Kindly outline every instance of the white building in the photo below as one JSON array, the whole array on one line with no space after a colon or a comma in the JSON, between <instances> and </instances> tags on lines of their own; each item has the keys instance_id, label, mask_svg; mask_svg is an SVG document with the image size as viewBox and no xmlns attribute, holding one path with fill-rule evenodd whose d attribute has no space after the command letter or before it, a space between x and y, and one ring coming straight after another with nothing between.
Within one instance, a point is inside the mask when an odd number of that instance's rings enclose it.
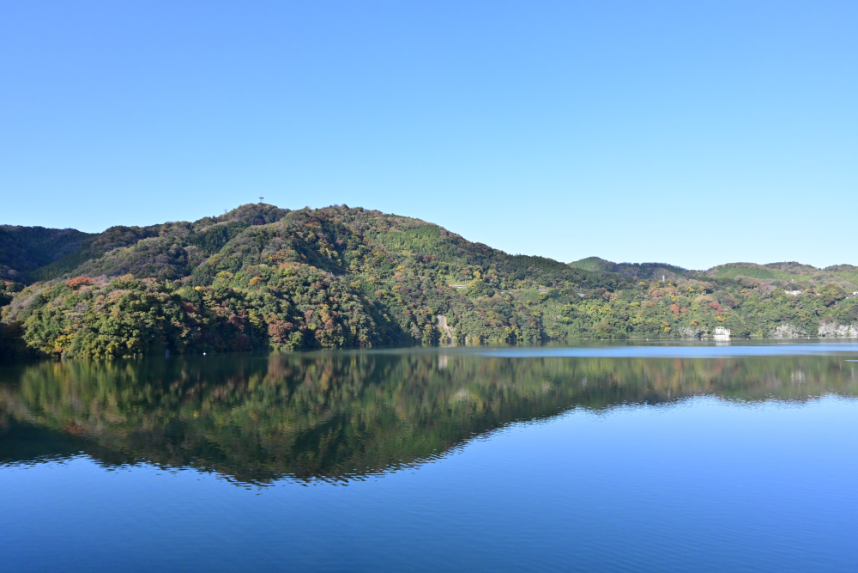
<instances>
[{"instance_id":1,"label":"white building","mask_svg":"<svg viewBox=\"0 0 858 573\"><path fill-rule=\"evenodd\" d=\"M731 332L729 329L722 327L717 327L714 329L714 333L713 337L715 341L729 341L730 339Z\"/></svg>"}]
</instances>

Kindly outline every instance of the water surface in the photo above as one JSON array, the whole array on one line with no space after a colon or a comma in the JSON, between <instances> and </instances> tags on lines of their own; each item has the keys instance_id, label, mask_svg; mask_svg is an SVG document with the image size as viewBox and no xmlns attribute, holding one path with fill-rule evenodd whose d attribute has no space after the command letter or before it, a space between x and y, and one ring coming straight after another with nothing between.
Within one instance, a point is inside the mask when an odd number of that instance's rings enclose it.
<instances>
[{"instance_id":1,"label":"water surface","mask_svg":"<svg viewBox=\"0 0 858 573\"><path fill-rule=\"evenodd\" d=\"M858 445L858 344L638 345L623 346L383 351L260 356L242 355L113 362L50 362L0 369L0 549L4 571L191 570L229 571L258 568L304 571L689 571L845 571L858 564Z\"/></svg>"}]
</instances>

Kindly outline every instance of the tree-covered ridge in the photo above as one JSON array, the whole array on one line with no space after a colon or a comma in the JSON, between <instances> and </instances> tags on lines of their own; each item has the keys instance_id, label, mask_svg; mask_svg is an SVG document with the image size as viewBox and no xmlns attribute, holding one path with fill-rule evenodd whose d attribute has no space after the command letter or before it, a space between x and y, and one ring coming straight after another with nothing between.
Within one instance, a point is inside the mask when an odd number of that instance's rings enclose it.
<instances>
[{"instance_id":1,"label":"tree-covered ridge","mask_svg":"<svg viewBox=\"0 0 858 573\"><path fill-rule=\"evenodd\" d=\"M805 265L795 262L784 262L761 265L750 263L736 263L717 266L702 273L701 276L723 279L735 279L743 277L759 279L768 284L779 286L792 290L802 290L827 284L834 284L850 292L858 292L858 267L850 265L836 265L820 269L809 265Z\"/></svg>"},{"instance_id":2,"label":"tree-covered ridge","mask_svg":"<svg viewBox=\"0 0 858 573\"><path fill-rule=\"evenodd\" d=\"M209 256L216 252L250 226L267 224L278 220L289 212L270 205L245 205L229 213L216 217L207 217L192 223L184 222L174 222L146 227L115 226L93 237L75 250L30 274L30 278L37 280L46 280L85 275L110 277L130 274L142 278L176 279L184 277Z\"/></svg>"},{"instance_id":3,"label":"tree-covered ridge","mask_svg":"<svg viewBox=\"0 0 858 573\"><path fill-rule=\"evenodd\" d=\"M0 225L0 280L28 282L32 273L55 262L78 250L89 242L94 236L72 229L49 229L41 227L26 227L7 225Z\"/></svg>"},{"instance_id":4,"label":"tree-covered ridge","mask_svg":"<svg viewBox=\"0 0 858 573\"><path fill-rule=\"evenodd\" d=\"M596 257L590 257L569 263L571 267L597 272L615 273L637 280L659 280L663 278L681 282L687 280L720 280L757 279L763 284L791 290L802 290L834 284L850 292L858 292L858 267L850 265L836 265L824 268L819 268L794 262L787 262L766 264L744 263L732 263L716 266L704 271L691 270L664 263L616 263Z\"/></svg>"},{"instance_id":5,"label":"tree-covered ridge","mask_svg":"<svg viewBox=\"0 0 858 573\"><path fill-rule=\"evenodd\" d=\"M858 267L845 264L819 268L794 262L787 262L766 264L744 263L732 263L716 266L704 271L691 270L664 263L616 263L596 257L590 257L569 263L571 267L595 272L616 273L635 280L659 280L663 278L681 282L687 280L719 280L757 279L763 284L791 290L801 290L833 284L850 292L858 292Z\"/></svg>"},{"instance_id":6,"label":"tree-covered ridge","mask_svg":"<svg viewBox=\"0 0 858 573\"><path fill-rule=\"evenodd\" d=\"M401 354L305 355L239 356L121 362L48 361L0 373L0 428L22 424L47 430L57 437L74 436L77 440L73 455L82 450L109 465L146 462L163 466L216 471L242 482L265 482L285 476L296 478L346 479L387 471L442 455L476 436L513 422L549 418L576 406L596 412L630 404L664 404L703 394L745 403L772 400L806 401L829 393L845 396L858 396L858 376L843 365L842 357L821 356L763 357L740 359L527 358L494 358L414 352ZM15 451L15 430L0 439L0 463L31 461Z\"/></svg>"},{"instance_id":7,"label":"tree-covered ridge","mask_svg":"<svg viewBox=\"0 0 858 573\"><path fill-rule=\"evenodd\" d=\"M468 240L426 221L344 206L290 211L263 204L247 205L222 216L143 228L115 227L87 241L75 251L35 272L60 274L32 284L4 283L0 358L32 354L95 357L247 350L369 347L422 344L530 344L579 338L661 338L709 336L717 326L731 329L734 336L858 336L858 300L834 283L791 291L795 283L778 283L778 279L746 277L720 278L664 265L619 265L616 272L595 272L543 258L508 254Z\"/></svg>"},{"instance_id":8,"label":"tree-covered ridge","mask_svg":"<svg viewBox=\"0 0 858 573\"><path fill-rule=\"evenodd\" d=\"M519 298L545 285L568 290L615 288L626 283L616 277L579 271L549 259L508 255L419 220L345 207L287 212L262 205L247 206L216 220L168 224L146 229L113 228L86 247L99 253L65 275L71 279L36 282L17 294L3 314L5 322L23 322L27 346L43 353L98 357L144 354L163 351L194 352L276 348L349 347L436 343L453 332L439 332L437 315L446 315L458 341L537 342L545 339L540 317L521 302L491 300L496 291L517 289ZM458 283L470 285L466 293L449 286Z\"/></svg>"},{"instance_id":9,"label":"tree-covered ridge","mask_svg":"<svg viewBox=\"0 0 858 573\"><path fill-rule=\"evenodd\" d=\"M597 272L616 273L635 280L659 280L668 278L672 279L693 278L698 273L677 266L664 263L616 263L597 257L590 257L569 263L570 267Z\"/></svg>"}]
</instances>

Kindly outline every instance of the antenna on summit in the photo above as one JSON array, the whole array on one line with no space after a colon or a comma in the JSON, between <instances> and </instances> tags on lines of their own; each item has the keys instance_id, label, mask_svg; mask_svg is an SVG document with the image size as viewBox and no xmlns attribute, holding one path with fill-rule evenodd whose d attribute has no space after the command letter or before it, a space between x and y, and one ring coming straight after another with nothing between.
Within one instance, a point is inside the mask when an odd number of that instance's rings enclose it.
<instances>
[{"instance_id":1,"label":"antenna on summit","mask_svg":"<svg viewBox=\"0 0 858 573\"><path fill-rule=\"evenodd\" d=\"M261 204L264 200L264 197L262 196L261 197L260 195L259 200Z\"/></svg>"}]
</instances>

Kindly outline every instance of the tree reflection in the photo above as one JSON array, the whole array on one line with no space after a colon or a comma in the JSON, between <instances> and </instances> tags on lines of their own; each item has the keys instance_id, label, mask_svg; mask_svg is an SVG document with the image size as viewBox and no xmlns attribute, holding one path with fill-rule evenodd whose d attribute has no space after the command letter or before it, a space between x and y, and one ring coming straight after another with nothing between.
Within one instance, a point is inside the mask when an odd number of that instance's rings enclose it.
<instances>
[{"instance_id":1,"label":"tree reflection","mask_svg":"<svg viewBox=\"0 0 858 573\"><path fill-rule=\"evenodd\" d=\"M473 437L514 422L543 419L577 407L599 412L621 405L667 403L702 394L739 402L771 400L806 401L825 394L858 395L857 366L831 356L764 357L715 359L565 358L489 358L465 354L440 355L420 351L397 353L310 354L257 357L249 355L111 362L44 362L0 372L0 463L23 463L72 455L81 451L107 466L149 463L166 468L187 468L215 472L241 483L267 483L281 478L343 480L357 479L433 459L463 445Z\"/></svg>"}]
</instances>

